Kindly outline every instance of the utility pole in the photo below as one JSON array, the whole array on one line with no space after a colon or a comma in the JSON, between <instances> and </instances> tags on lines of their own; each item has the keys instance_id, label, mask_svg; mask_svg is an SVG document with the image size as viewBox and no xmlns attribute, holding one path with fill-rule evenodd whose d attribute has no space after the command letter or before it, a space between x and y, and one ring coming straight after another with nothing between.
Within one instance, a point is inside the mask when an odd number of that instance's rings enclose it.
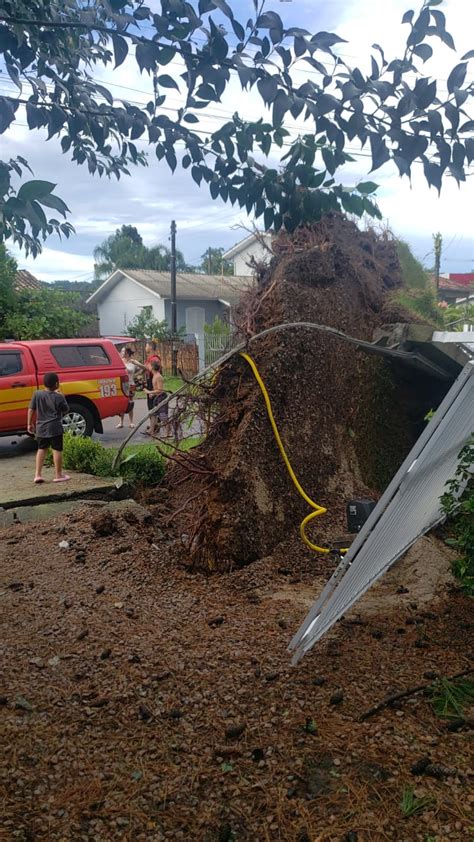
<instances>
[{"instance_id":1,"label":"utility pole","mask_svg":"<svg viewBox=\"0 0 474 842\"><path fill-rule=\"evenodd\" d=\"M209 247L208 252L208 274L210 275L212 274L211 270L212 266L212 256L211 247Z\"/></svg>"},{"instance_id":2,"label":"utility pole","mask_svg":"<svg viewBox=\"0 0 474 842\"><path fill-rule=\"evenodd\" d=\"M171 223L171 258L170 262L171 278L171 323L172 345L172 372L173 376L177 376L177 349L176 345L177 329L177 302L176 279L176 223L173 219Z\"/></svg>"},{"instance_id":3,"label":"utility pole","mask_svg":"<svg viewBox=\"0 0 474 842\"><path fill-rule=\"evenodd\" d=\"M435 262L435 276L436 290L437 296L439 292L440 274L440 266L442 250L442 237L441 233L436 233L438 234L433 235L434 246Z\"/></svg>"}]
</instances>

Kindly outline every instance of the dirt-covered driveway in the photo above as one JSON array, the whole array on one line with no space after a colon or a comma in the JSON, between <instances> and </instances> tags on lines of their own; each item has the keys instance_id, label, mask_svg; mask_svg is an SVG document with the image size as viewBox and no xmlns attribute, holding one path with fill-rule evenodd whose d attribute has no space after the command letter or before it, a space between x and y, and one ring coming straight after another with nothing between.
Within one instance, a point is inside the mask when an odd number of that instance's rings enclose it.
<instances>
[{"instance_id":1,"label":"dirt-covered driveway","mask_svg":"<svg viewBox=\"0 0 474 842\"><path fill-rule=\"evenodd\" d=\"M451 725L436 715L427 695L418 693L361 722L361 714L389 693L468 670L473 647L471 604L458 592L449 592L448 557L434 538L417 561L416 550L376 592L370 611L361 605L295 668L290 668L285 646L327 573L327 561L285 548L241 571L207 578L184 569L161 533L133 512L110 516L104 508L84 507L74 514L40 524L12 526L1 531L3 681L1 693L2 751L2 840L95 840L148 840L326 842L410 842L431 840L465 842L473 836L473 759L468 722ZM430 592L417 588L428 557L438 566ZM407 815L409 797L415 812Z\"/></svg>"}]
</instances>

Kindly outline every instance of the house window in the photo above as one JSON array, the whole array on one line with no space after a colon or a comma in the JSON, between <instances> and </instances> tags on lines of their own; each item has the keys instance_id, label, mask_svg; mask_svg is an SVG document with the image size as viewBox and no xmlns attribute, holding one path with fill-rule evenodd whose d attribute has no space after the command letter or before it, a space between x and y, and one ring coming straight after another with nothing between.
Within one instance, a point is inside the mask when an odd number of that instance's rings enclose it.
<instances>
[{"instance_id":1,"label":"house window","mask_svg":"<svg viewBox=\"0 0 474 842\"><path fill-rule=\"evenodd\" d=\"M153 309L152 305L146 305L141 308L143 316L147 318L148 318L152 317L153 313Z\"/></svg>"}]
</instances>

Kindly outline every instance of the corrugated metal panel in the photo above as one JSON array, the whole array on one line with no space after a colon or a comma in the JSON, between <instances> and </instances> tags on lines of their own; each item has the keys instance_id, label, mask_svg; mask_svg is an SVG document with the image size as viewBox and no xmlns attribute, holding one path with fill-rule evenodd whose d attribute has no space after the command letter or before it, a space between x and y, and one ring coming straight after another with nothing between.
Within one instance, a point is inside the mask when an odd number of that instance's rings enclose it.
<instances>
[{"instance_id":1,"label":"corrugated metal panel","mask_svg":"<svg viewBox=\"0 0 474 842\"><path fill-rule=\"evenodd\" d=\"M297 662L368 589L418 538L436 525L443 517L439 500L445 489L445 484L454 475L458 462L458 454L474 429L474 362L470 362L465 367L378 503L348 552L308 614L289 646L290 651L294 651L293 663Z\"/></svg>"}]
</instances>

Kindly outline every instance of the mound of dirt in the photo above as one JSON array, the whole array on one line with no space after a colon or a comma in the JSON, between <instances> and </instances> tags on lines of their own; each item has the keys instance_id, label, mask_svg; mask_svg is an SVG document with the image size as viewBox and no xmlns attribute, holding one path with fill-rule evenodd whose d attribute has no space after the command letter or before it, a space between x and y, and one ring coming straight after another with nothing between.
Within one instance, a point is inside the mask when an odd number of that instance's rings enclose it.
<instances>
[{"instance_id":1,"label":"mound of dirt","mask_svg":"<svg viewBox=\"0 0 474 842\"><path fill-rule=\"evenodd\" d=\"M318 519L313 529L318 541L330 542L343 530L346 499L360 495L374 497L384 487L419 434L413 419L419 422L430 405L420 405L418 378L410 372L409 378L400 378L385 360L359 352L353 346L329 334L300 329L275 333L252 345L251 351L270 395L277 423L295 472L309 496L329 509L328 515ZM309 509L292 485L273 436L260 391L245 360L236 356L220 372L209 398L219 415L199 453L201 472L186 475L180 467L169 473L171 515L187 548L186 556L201 568L223 570L248 564L269 554L276 545L292 536L298 540L298 525ZM386 319L383 314L392 291L403 284L395 243L388 237L360 231L350 220L335 214L324 218L317 226L301 229L292 237L282 234L275 243L276 255L260 279L253 299L248 299L240 321L247 331L256 332L279 323L308 321L336 328L351 336L371 341L374 329Z\"/></svg>"}]
</instances>

